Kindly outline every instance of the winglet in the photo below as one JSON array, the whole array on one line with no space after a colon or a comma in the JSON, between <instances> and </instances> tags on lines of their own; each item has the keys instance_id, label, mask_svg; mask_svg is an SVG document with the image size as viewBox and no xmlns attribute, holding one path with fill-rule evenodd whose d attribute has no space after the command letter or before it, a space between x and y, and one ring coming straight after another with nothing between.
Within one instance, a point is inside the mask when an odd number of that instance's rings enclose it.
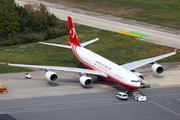
<instances>
[{"instance_id":1,"label":"winglet","mask_svg":"<svg viewBox=\"0 0 180 120\"><path fill-rule=\"evenodd\" d=\"M8 63L3 59L4 62L8 65L10 64Z\"/></svg>"},{"instance_id":2,"label":"winglet","mask_svg":"<svg viewBox=\"0 0 180 120\"><path fill-rule=\"evenodd\" d=\"M175 48L174 52L177 53L177 48Z\"/></svg>"}]
</instances>

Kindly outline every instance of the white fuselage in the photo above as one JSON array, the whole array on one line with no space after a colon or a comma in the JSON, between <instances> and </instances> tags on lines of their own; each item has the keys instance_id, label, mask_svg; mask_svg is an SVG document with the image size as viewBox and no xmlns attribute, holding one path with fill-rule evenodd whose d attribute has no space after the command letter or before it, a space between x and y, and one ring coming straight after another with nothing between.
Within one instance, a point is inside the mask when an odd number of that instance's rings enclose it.
<instances>
[{"instance_id":1,"label":"white fuselage","mask_svg":"<svg viewBox=\"0 0 180 120\"><path fill-rule=\"evenodd\" d=\"M107 78L103 78L103 79L116 82L116 83L120 84L125 87L127 88L134 89L138 89L140 87L140 83L139 79L135 74L128 70L127 70L120 66L93 52L89 50L82 47L76 46L77 45L72 45L72 50L77 59L84 65L90 69L93 70L103 72L107 75Z\"/></svg>"}]
</instances>

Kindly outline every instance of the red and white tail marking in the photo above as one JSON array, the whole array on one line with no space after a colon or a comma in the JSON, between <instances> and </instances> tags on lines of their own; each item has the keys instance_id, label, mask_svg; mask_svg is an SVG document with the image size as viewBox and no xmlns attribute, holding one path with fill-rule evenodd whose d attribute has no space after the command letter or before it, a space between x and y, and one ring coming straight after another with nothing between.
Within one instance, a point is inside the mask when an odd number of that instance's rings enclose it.
<instances>
[{"instance_id":1,"label":"red and white tail marking","mask_svg":"<svg viewBox=\"0 0 180 120\"><path fill-rule=\"evenodd\" d=\"M173 51L176 53L177 53L177 48Z\"/></svg>"},{"instance_id":2,"label":"red and white tail marking","mask_svg":"<svg viewBox=\"0 0 180 120\"><path fill-rule=\"evenodd\" d=\"M8 65L10 64L3 59L4 62Z\"/></svg>"},{"instance_id":3,"label":"red and white tail marking","mask_svg":"<svg viewBox=\"0 0 180 120\"><path fill-rule=\"evenodd\" d=\"M69 15L68 17L69 31L70 42L69 45L73 44L72 43L76 45L81 47L80 43L79 43L75 29L73 24L72 19Z\"/></svg>"}]
</instances>

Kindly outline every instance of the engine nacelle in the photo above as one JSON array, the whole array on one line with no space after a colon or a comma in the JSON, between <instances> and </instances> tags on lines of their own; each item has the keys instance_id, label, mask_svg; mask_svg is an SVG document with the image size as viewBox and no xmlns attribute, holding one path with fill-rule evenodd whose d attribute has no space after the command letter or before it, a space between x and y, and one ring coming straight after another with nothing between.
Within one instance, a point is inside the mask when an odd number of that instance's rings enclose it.
<instances>
[{"instance_id":1,"label":"engine nacelle","mask_svg":"<svg viewBox=\"0 0 180 120\"><path fill-rule=\"evenodd\" d=\"M48 81L56 82L58 79L58 77L56 73L51 71L47 71L45 74L46 77Z\"/></svg>"},{"instance_id":2,"label":"engine nacelle","mask_svg":"<svg viewBox=\"0 0 180 120\"><path fill-rule=\"evenodd\" d=\"M83 85L85 87L91 87L93 82L92 81L91 77L83 76L81 76L79 80L82 86Z\"/></svg>"},{"instance_id":3,"label":"engine nacelle","mask_svg":"<svg viewBox=\"0 0 180 120\"><path fill-rule=\"evenodd\" d=\"M158 64L156 64L156 63L152 65L152 71L159 74L163 73L164 69L162 65Z\"/></svg>"},{"instance_id":4,"label":"engine nacelle","mask_svg":"<svg viewBox=\"0 0 180 120\"><path fill-rule=\"evenodd\" d=\"M137 75L136 76L143 80L144 80L144 76L140 73L139 72L135 72L133 73Z\"/></svg>"}]
</instances>

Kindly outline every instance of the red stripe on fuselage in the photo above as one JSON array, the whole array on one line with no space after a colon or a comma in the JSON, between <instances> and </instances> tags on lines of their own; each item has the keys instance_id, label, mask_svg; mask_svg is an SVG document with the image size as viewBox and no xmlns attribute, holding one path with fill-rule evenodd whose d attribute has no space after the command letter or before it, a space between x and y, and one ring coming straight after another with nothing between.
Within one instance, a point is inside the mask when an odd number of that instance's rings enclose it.
<instances>
[{"instance_id":1,"label":"red stripe on fuselage","mask_svg":"<svg viewBox=\"0 0 180 120\"><path fill-rule=\"evenodd\" d=\"M98 68L92 68L95 67L85 61L81 59L81 58L78 54L76 50L77 46L75 45L74 44L72 48L74 49L72 49L75 56L79 61L80 62L85 66L91 70L99 71L101 72L103 71L96 69Z\"/></svg>"},{"instance_id":2,"label":"red stripe on fuselage","mask_svg":"<svg viewBox=\"0 0 180 120\"><path fill-rule=\"evenodd\" d=\"M77 46L73 44L72 45L72 51L77 59L78 59L79 62L88 68L88 69L97 71L102 72L104 72L95 67L83 60L81 58L78 54L76 50ZM109 81L113 81L123 86L124 87L131 89L138 89L139 87L127 84L124 83L119 81L120 80L116 80L115 78L112 77L114 76L110 77L112 75L108 75L106 72L105 74L107 75L107 79L106 77L100 77L102 78Z\"/></svg>"}]
</instances>

